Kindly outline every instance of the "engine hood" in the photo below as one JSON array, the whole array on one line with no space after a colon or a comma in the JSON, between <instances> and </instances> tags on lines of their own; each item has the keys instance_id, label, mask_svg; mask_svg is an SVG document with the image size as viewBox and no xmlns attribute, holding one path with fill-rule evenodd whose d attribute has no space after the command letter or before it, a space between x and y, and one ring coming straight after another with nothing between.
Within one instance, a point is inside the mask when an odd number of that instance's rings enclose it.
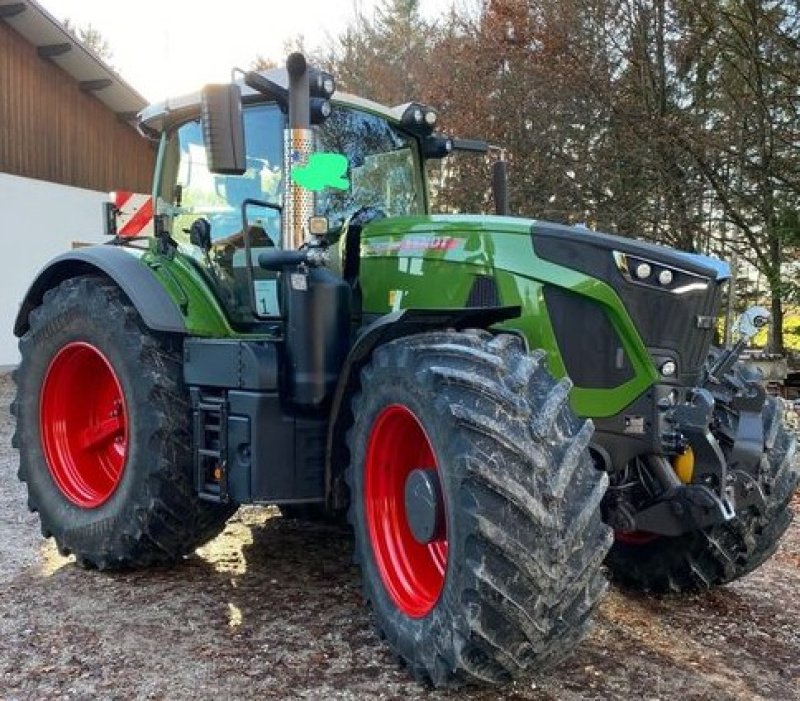
<instances>
[{"instance_id":1,"label":"engine hood","mask_svg":"<svg viewBox=\"0 0 800 701\"><path fill-rule=\"evenodd\" d=\"M730 269L727 263L715 257L681 251L665 246L632 238L597 232L581 226L569 226L533 219L492 215L459 214L401 217L394 217L375 221L367 226L364 232L365 238L390 236L399 234L424 237L435 236L433 247L446 245L448 237L463 238L478 234L484 235L493 233L512 234L533 238L535 249L546 249L553 246L563 249L571 249L576 246L583 251L616 251L654 262L686 270L691 273L721 282L730 278ZM558 255L560 264L569 264L571 255L566 256ZM425 242L420 240L420 247ZM542 256L551 259L549 255Z\"/></svg>"}]
</instances>

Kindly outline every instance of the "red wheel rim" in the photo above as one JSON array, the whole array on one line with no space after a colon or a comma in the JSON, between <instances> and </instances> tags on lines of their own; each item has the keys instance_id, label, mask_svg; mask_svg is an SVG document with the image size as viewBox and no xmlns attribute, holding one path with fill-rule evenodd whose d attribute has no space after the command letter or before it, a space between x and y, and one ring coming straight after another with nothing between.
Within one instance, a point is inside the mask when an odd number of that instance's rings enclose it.
<instances>
[{"instance_id":1,"label":"red wheel rim","mask_svg":"<svg viewBox=\"0 0 800 701\"><path fill-rule=\"evenodd\" d=\"M120 483L124 469L128 445L127 415L121 385L109 361L97 348L86 342L72 342L63 347L52 360L46 372L40 398L40 433L46 461L53 479L67 499L80 508L96 508L108 500Z\"/></svg>"},{"instance_id":2,"label":"red wheel rim","mask_svg":"<svg viewBox=\"0 0 800 701\"><path fill-rule=\"evenodd\" d=\"M410 617L419 618L429 613L438 601L444 584L448 549L446 529L426 545L415 540L408 524L405 506L405 486L408 475L418 467L439 470L432 447L419 419L403 405L391 405L382 410L374 422L367 449L365 483L365 512L369 535L378 569L384 585L397 607Z\"/></svg>"}]
</instances>

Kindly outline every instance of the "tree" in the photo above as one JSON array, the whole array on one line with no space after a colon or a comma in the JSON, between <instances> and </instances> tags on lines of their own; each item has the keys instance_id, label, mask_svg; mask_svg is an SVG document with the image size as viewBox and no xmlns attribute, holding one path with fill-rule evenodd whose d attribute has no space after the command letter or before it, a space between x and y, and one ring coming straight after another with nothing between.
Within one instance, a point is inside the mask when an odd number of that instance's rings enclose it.
<instances>
[{"instance_id":1,"label":"tree","mask_svg":"<svg viewBox=\"0 0 800 701\"><path fill-rule=\"evenodd\" d=\"M431 47L428 37L432 28L419 15L417 0L382 0L371 18L358 10L355 19L339 38L338 46L328 58L327 63L335 66L337 78L343 88L383 103L392 105L401 103L418 94L431 67L428 60Z\"/></svg>"},{"instance_id":2,"label":"tree","mask_svg":"<svg viewBox=\"0 0 800 701\"><path fill-rule=\"evenodd\" d=\"M779 352L783 345L781 326L784 304L800 298L795 269L787 268L787 257L800 254L800 234L797 226L800 198L800 19L796 0L484 0L476 13L454 9L434 25L421 19L414 0L383 0L372 19L360 14L345 33L330 62L344 87L392 105L412 98L442 108L441 129L458 136L480 137L506 148L511 164L511 208L514 213L569 222L583 222L612 232L641 236L687 250L731 254L756 268L766 280L774 321L771 348ZM490 204L486 161L459 156L443 161L435 195L445 209L486 210Z\"/></svg>"},{"instance_id":3,"label":"tree","mask_svg":"<svg viewBox=\"0 0 800 701\"><path fill-rule=\"evenodd\" d=\"M705 181L715 196L716 205L737 234L734 244L740 254L767 278L772 319L770 346L773 352L783 352L784 299L796 298L799 289L796 280L786 278L786 256L796 239L796 218L800 203L800 149L798 143L800 108L797 97L800 92L800 20L796 3L786 0L729 0L723 3L698 0L692 6L714 59L708 66L716 79L707 118L700 131L679 134L675 137L696 162Z\"/></svg>"},{"instance_id":4,"label":"tree","mask_svg":"<svg viewBox=\"0 0 800 701\"><path fill-rule=\"evenodd\" d=\"M263 71L275 68L277 67L277 63L272 59L259 54L257 54L255 59L252 60L250 64L250 70Z\"/></svg>"},{"instance_id":5,"label":"tree","mask_svg":"<svg viewBox=\"0 0 800 701\"><path fill-rule=\"evenodd\" d=\"M95 53L107 64L112 67L113 52L108 41L99 30L94 27L91 23L81 26L76 25L70 18L66 18L63 22L64 27L79 41L87 48Z\"/></svg>"}]
</instances>

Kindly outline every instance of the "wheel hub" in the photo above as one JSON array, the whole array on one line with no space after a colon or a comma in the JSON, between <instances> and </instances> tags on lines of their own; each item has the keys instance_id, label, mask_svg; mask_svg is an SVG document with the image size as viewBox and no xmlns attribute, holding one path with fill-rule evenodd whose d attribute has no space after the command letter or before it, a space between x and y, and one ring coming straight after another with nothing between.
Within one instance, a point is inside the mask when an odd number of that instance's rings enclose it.
<instances>
[{"instance_id":1,"label":"wheel hub","mask_svg":"<svg viewBox=\"0 0 800 701\"><path fill-rule=\"evenodd\" d=\"M129 435L127 415L121 385L111 364L99 349L86 342L72 342L60 349L51 362L46 372L40 396L40 434L44 455L53 480L66 498L75 505L89 509L98 507L108 500L121 482L127 456Z\"/></svg>"},{"instance_id":2,"label":"wheel hub","mask_svg":"<svg viewBox=\"0 0 800 701\"><path fill-rule=\"evenodd\" d=\"M444 586L448 555L446 521L437 461L430 441L421 422L413 412L404 405L394 404L383 408L374 421L368 443L365 465L364 506L367 529L376 565L386 591L401 612L413 618L420 618L428 614L436 604Z\"/></svg>"},{"instance_id":3,"label":"wheel hub","mask_svg":"<svg viewBox=\"0 0 800 701\"><path fill-rule=\"evenodd\" d=\"M443 530L443 508L441 491L436 469L413 469L406 478L405 489L405 504L406 518L412 534L419 544L427 545L440 538Z\"/></svg>"}]
</instances>

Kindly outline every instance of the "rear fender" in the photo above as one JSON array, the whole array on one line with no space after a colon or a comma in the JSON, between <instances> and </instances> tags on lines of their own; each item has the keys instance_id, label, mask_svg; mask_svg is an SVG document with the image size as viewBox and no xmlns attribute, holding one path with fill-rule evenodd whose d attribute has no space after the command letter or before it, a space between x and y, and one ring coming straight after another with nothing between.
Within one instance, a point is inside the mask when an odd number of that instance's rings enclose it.
<instances>
[{"instance_id":1,"label":"rear fender","mask_svg":"<svg viewBox=\"0 0 800 701\"><path fill-rule=\"evenodd\" d=\"M158 331L180 334L187 334L186 324L180 310L153 272L134 255L119 247L105 245L82 248L65 253L52 260L39 273L23 299L14 327L15 336L21 337L29 328L29 316L32 310L41 304L45 293L65 280L80 275L99 274L109 278L118 285L138 311L148 328Z\"/></svg>"}]
</instances>

